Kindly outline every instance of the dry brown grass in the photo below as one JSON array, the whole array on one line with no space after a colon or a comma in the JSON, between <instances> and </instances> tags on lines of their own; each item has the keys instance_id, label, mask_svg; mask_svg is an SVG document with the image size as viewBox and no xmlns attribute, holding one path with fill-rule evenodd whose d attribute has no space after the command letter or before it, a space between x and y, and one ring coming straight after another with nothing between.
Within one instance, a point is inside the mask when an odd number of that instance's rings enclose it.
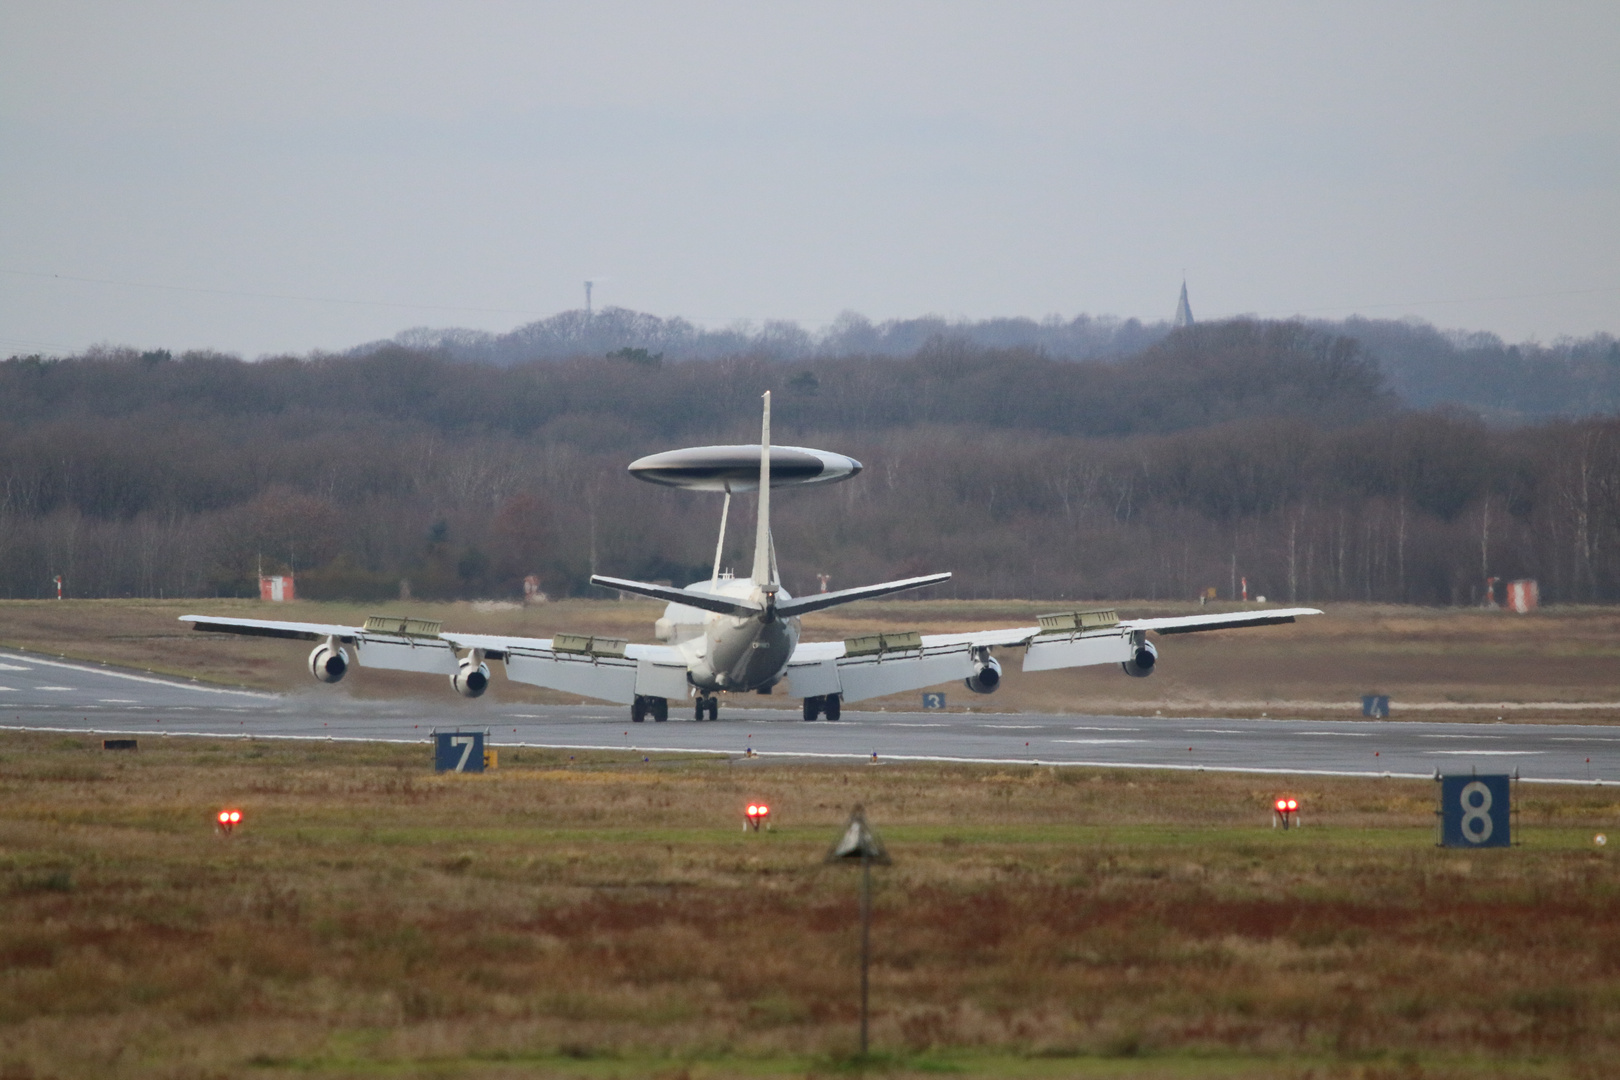
<instances>
[{"instance_id":1,"label":"dry brown grass","mask_svg":"<svg viewBox=\"0 0 1620 1080\"><path fill-rule=\"evenodd\" d=\"M691 1076L832 1073L853 1069L855 874L819 861L850 804L863 800L897 860L880 874L874 930L874 1068L995 1075L1347 1077L1601 1075L1620 1049L1620 890L1613 855L1590 844L1594 830L1615 828L1620 793L1532 788L1523 793L1523 848L1464 854L1433 849L1429 784L1311 779L1301 787L1308 827L1284 834L1266 827L1271 787L1256 778L1037 768L799 767L751 762L622 760L519 749L488 777L434 777L425 747L177 739L146 742L137 754L105 753L88 737L0 735L0 1076L472 1075ZM762 796L775 807L776 832L745 836L739 807ZM244 807L248 823L229 840L213 835L210 815L226 803Z\"/></svg>"},{"instance_id":2,"label":"dry brown grass","mask_svg":"<svg viewBox=\"0 0 1620 1080\"><path fill-rule=\"evenodd\" d=\"M1516 710L1504 714L1519 722L1620 722L1620 608L1550 609L1531 616L1474 610L1335 604L1325 614L1290 626L1178 636L1164 640L1161 667L1150 680L1127 679L1112 667L1020 676L1018 656L1010 656L1004 688L991 698L954 693L953 705L996 711L1259 714L1329 716L1360 715L1346 706L1365 693L1390 693L1399 719L1403 703L1580 702L1607 704L1577 712ZM571 600L516 610L480 611L470 604L369 605L300 603L278 607L249 601L0 601L0 643L270 689L308 689L299 643L194 633L174 620L190 611L353 624L374 610L418 614L466 631L546 636L563 631L605 633L650 642L657 603ZM886 628L916 628L931 632L1031 624L1036 614L1065 606L1054 602L893 601L852 605L805 618L806 639L835 639ZM359 670L335 692L367 696L400 696L444 692L437 682L413 675ZM574 699L505 681L498 673L494 693L506 700L548 703ZM1496 720L1496 711L1444 709L1404 714L1425 719ZM1126 614L1152 615L1199 610L1189 605L1120 604ZM914 709L918 696L908 693L862 706ZM772 699L749 696L748 705L772 704ZM1298 703L1333 703L1326 709Z\"/></svg>"}]
</instances>

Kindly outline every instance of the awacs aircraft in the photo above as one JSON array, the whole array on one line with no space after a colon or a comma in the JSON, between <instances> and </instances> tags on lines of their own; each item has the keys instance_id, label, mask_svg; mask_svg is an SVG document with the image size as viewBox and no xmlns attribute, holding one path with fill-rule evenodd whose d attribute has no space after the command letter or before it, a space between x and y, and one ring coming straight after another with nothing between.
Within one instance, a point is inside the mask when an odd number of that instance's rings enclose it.
<instances>
[{"instance_id":1,"label":"awacs aircraft","mask_svg":"<svg viewBox=\"0 0 1620 1080\"><path fill-rule=\"evenodd\" d=\"M351 654L364 667L445 674L458 694L475 699L489 687L491 659L503 661L508 679L631 706L632 721L667 720L670 700L688 703L698 720L718 718L718 694L769 693L779 686L802 700L804 720L839 720L842 704L962 680L973 693L991 694L1002 679L995 649L1023 649L1025 672L1118 663L1127 675L1145 678L1157 665L1157 648L1147 636L1285 623L1320 611L1304 608L1123 621L1113 611L1076 611L1041 617L1037 626L952 634L887 633L842 641L800 642L800 616L846 603L939 584L951 576L941 573L795 598L781 585L771 536L770 501L773 487L843 480L860 472L860 462L830 452L770 444L770 393L765 393L761 445L690 448L644 457L629 466L632 474L644 480L684 488L726 492L711 579L680 588L595 575L592 584L669 602L654 631L661 644L637 644L587 635L527 638L444 632L438 622L374 615L362 627L183 615L197 630L317 641L307 663L314 678L336 684L348 670ZM746 580L721 571L721 556L732 493L758 491L753 570Z\"/></svg>"}]
</instances>

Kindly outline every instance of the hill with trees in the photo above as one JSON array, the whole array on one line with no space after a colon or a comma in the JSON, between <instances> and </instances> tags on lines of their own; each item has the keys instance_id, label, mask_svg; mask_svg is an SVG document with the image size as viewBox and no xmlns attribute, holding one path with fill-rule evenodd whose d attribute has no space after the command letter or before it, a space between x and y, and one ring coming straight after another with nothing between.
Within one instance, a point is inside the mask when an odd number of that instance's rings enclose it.
<instances>
[{"instance_id":1,"label":"hill with trees","mask_svg":"<svg viewBox=\"0 0 1620 1080\"><path fill-rule=\"evenodd\" d=\"M1487 576L1537 576L1549 601L1620 599L1620 422L1605 416L1509 425L1454 408L1415 409L1400 396L1369 344L1326 326L1235 320L1164 333L1128 356L1079 360L937 335L903 356L810 353L786 359L744 352L677 362L643 346L501 365L395 344L351 354L244 361L224 355L104 350L58 360L23 356L0 363L0 596L47 596L61 573L72 596L252 594L256 570L295 570L303 596L386 596L477 597L515 596L530 573L553 595L588 593L590 572L681 581L707 576L720 500L636 483L623 468L636 455L683 445L757 440L758 394L772 389L777 440L850 452L868 466L861 477L825 490L788 491L779 502L778 548L789 588L807 592L824 571L837 587L937 569L957 572L946 594L1084 600L1190 597L1211 586L1228 596L1240 576L1271 599L1470 603ZM750 532L735 528L727 559L743 566Z\"/></svg>"}]
</instances>

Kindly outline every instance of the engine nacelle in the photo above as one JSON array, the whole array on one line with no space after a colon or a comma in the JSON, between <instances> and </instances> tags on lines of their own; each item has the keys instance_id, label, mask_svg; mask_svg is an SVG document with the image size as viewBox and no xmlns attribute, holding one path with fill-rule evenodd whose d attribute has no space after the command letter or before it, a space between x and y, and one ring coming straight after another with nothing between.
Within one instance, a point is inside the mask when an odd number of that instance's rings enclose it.
<instances>
[{"instance_id":1,"label":"engine nacelle","mask_svg":"<svg viewBox=\"0 0 1620 1080\"><path fill-rule=\"evenodd\" d=\"M482 662L475 663L472 659L462 659L459 664L457 673L451 677L451 683L458 694L467 698L478 698L487 690L490 679L490 670L487 664Z\"/></svg>"},{"instance_id":2,"label":"engine nacelle","mask_svg":"<svg viewBox=\"0 0 1620 1080\"><path fill-rule=\"evenodd\" d=\"M1157 660L1157 649L1151 642L1143 641L1135 645L1132 659L1122 663L1122 669L1129 676L1140 678L1144 678L1151 675Z\"/></svg>"},{"instance_id":3,"label":"engine nacelle","mask_svg":"<svg viewBox=\"0 0 1620 1080\"><path fill-rule=\"evenodd\" d=\"M324 643L317 646L310 654L308 660L308 667L314 678L323 683L331 684L339 682L348 671L349 659L345 650L340 646Z\"/></svg>"},{"instance_id":4,"label":"engine nacelle","mask_svg":"<svg viewBox=\"0 0 1620 1080\"><path fill-rule=\"evenodd\" d=\"M966 688L977 694L991 694L998 689L1001 678L1001 666L994 658L986 657L976 662L974 673L964 680Z\"/></svg>"}]
</instances>

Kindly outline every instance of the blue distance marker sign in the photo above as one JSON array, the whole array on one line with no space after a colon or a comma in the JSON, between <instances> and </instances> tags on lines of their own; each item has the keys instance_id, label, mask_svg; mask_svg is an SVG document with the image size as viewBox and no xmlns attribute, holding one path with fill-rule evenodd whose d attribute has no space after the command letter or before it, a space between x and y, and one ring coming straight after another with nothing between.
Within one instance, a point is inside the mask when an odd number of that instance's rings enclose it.
<instances>
[{"instance_id":1,"label":"blue distance marker sign","mask_svg":"<svg viewBox=\"0 0 1620 1080\"><path fill-rule=\"evenodd\" d=\"M484 732L436 732L435 737L435 769L439 772L456 772L479 773L484 772Z\"/></svg>"},{"instance_id":2,"label":"blue distance marker sign","mask_svg":"<svg viewBox=\"0 0 1620 1080\"><path fill-rule=\"evenodd\" d=\"M922 706L924 710L934 710L946 708L946 695L942 692L931 692L922 694Z\"/></svg>"},{"instance_id":3,"label":"blue distance marker sign","mask_svg":"<svg viewBox=\"0 0 1620 1080\"><path fill-rule=\"evenodd\" d=\"M1440 780L1441 802L1439 814L1441 827L1441 846L1455 848L1505 847L1511 845L1511 781L1508 775L1486 775L1482 776L1446 776Z\"/></svg>"}]
</instances>

